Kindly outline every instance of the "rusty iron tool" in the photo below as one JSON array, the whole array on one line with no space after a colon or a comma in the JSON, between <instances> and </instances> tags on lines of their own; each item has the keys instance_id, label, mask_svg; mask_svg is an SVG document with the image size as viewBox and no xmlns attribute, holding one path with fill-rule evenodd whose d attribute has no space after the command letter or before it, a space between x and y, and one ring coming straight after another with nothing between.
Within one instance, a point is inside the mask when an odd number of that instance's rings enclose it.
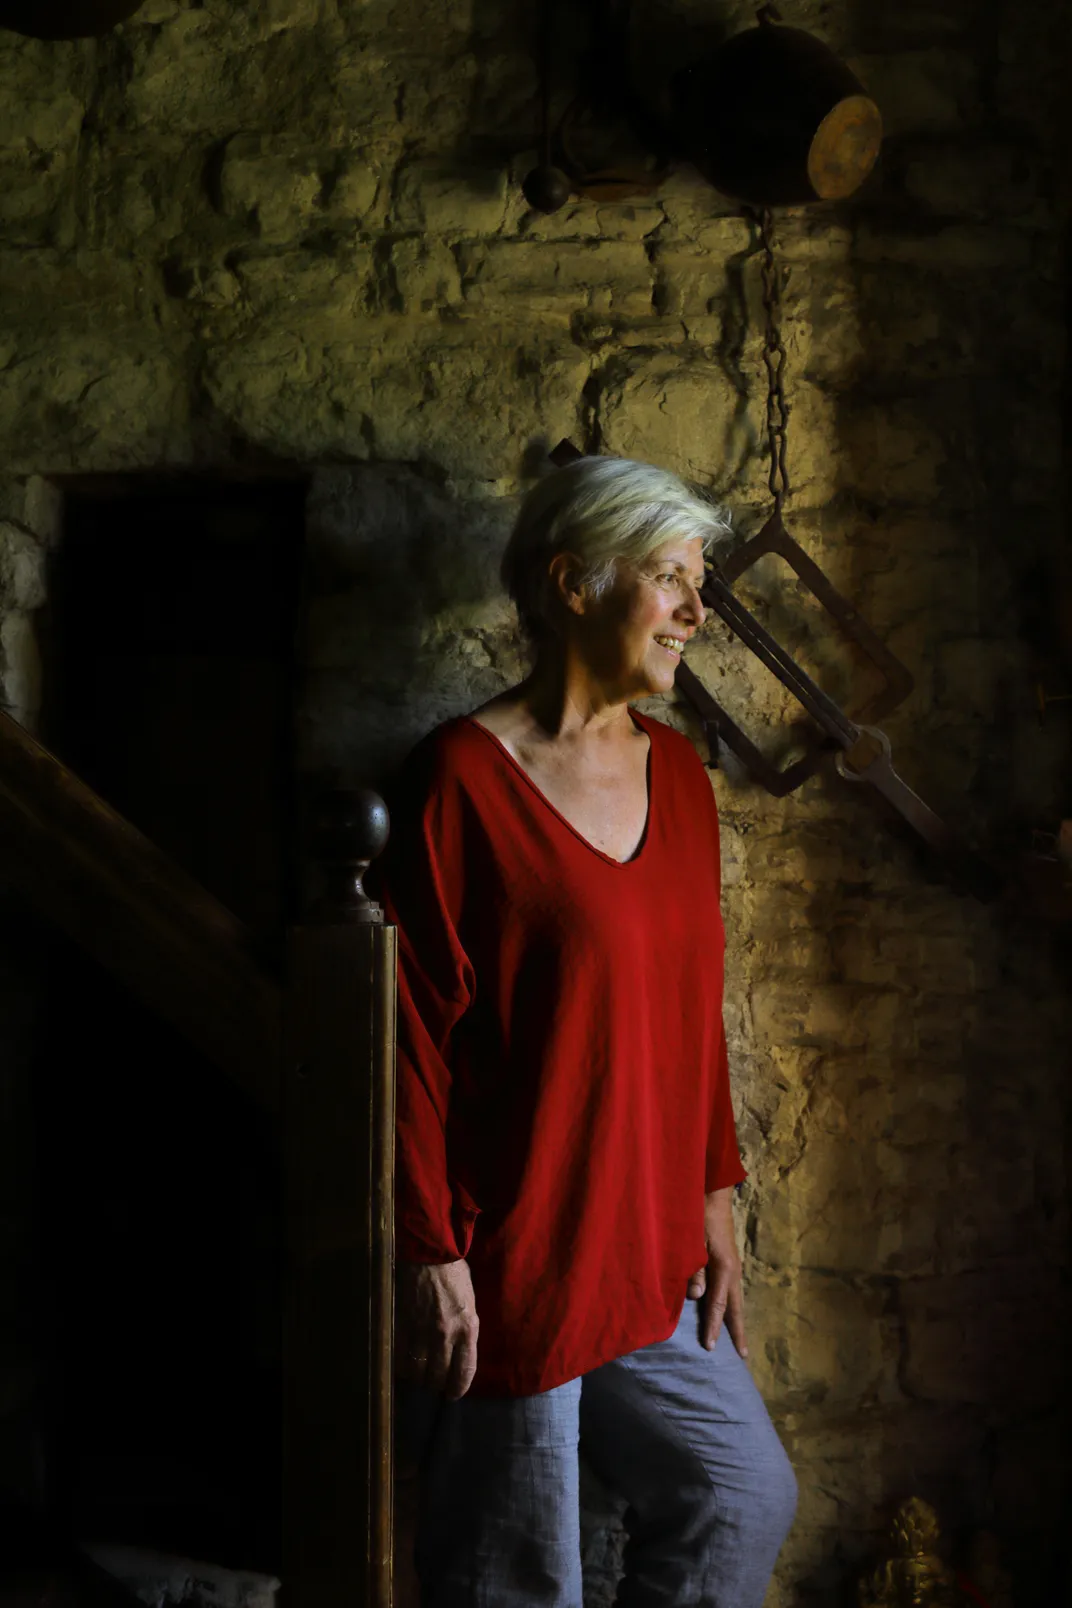
<instances>
[{"instance_id":1,"label":"rusty iron tool","mask_svg":"<svg viewBox=\"0 0 1072 1608\"><path fill-rule=\"evenodd\" d=\"M777 510L758 535L733 553L720 570L711 571L700 596L800 703L822 733L806 754L783 770L766 758L685 663L680 664L675 685L699 716L709 743L715 738L712 759L717 763L717 742L724 742L773 796L786 796L816 772L832 752L838 773L849 782L865 782L882 795L930 847L947 856L962 853L955 833L901 778L892 765L890 739L874 725L851 717L820 688L735 596L730 583L768 552L783 557L811 593L883 675L884 686L867 707L871 720L880 719L902 703L914 686L913 677L789 535Z\"/></svg>"},{"instance_id":2,"label":"rusty iron tool","mask_svg":"<svg viewBox=\"0 0 1072 1608\"><path fill-rule=\"evenodd\" d=\"M851 748L861 729L804 671L734 595L731 584L761 558L771 553L783 558L809 592L882 675L884 685L860 716L872 723L885 717L907 697L915 685L910 673L786 531L778 506L760 532L728 557L718 569L711 569L701 593L703 600L794 695L821 729L826 740L785 770L775 767L751 742L685 664L680 667L676 684L701 717L709 743L716 738L711 756L717 755L717 738L725 742L774 796L785 796L814 773L830 750Z\"/></svg>"},{"instance_id":3,"label":"rusty iron tool","mask_svg":"<svg viewBox=\"0 0 1072 1608\"><path fill-rule=\"evenodd\" d=\"M709 746L711 764L717 764L718 744L722 741L773 796L785 796L814 774L832 753L837 774L850 783L865 783L889 803L922 840L949 863L954 880L979 898L990 899L1000 890L1000 880L993 867L969 850L953 829L893 769L890 738L875 725L853 719L821 689L737 599L725 577L742 573L762 552L779 551L791 564L814 595L827 606L846 632L884 673L885 685L868 707L872 715L891 712L914 686L910 675L783 530L776 513L757 538L736 551L721 572L714 571L701 589L701 597L790 692L818 725L820 735L807 753L783 770L764 755L684 661L677 667L676 688L697 713ZM805 572L813 568L823 587L812 585L797 564L803 558Z\"/></svg>"}]
</instances>

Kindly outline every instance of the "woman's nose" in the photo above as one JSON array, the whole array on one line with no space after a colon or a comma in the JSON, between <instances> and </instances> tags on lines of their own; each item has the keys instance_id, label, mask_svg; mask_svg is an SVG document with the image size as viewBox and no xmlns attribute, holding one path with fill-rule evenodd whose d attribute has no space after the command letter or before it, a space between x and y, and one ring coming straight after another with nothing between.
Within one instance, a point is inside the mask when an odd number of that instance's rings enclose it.
<instances>
[{"instance_id":1,"label":"woman's nose","mask_svg":"<svg viewBox=\"0 0 1072 1608\"><path fill-rule=\"evenodd\" d=\"M697 589L691 588L689 593L682 605L682 610L688 619L692 620L697 626L702 625L707 617L708 611L704 605Z\"/></svg>"}]
</instances>

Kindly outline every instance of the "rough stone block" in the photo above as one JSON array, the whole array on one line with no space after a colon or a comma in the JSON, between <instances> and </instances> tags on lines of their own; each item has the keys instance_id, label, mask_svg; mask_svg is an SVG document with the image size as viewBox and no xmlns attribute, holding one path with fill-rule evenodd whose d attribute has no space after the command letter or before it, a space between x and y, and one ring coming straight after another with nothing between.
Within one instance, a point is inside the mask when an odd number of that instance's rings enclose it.
<instances>
[{"instance_id":1,"label":"rough stone block","mask_svg":"<svg viewBox=\"0 0 1072 1608\"><path fill-rule=\"evenodd\" d=\"M297 314L307 321L307 331L349 334L364 307L373 265L369 249L359 247L329 255L306 251L289 251L276 255L241 258L233 262L233 273L250 309L260 317L284 313L291 317Z\"/></svg>"},{"instance_id":2,"label":"rough stone block","mask_svg":"<svg viewBox=\"0 0 1072 1608\"><path fill-rule=\"evenodd\" d=\"M506 215L502 233L528 240L555 241L603 238L599 220L599 209L586 199L570 201L557 213L545 214L529 208L520 187L520 180L539 162L540 152L535 149L517 155L513 167L513 181L507 185Z\"/></svg>"},{"instance_id":3,"label":"rough stone block","mask_svg":"<svg viewBox=\"0 0 1072 1608\"><path fill-rule=\"evenodd\" d=\"M695 171L682 167L669 177L659 192L659 202L667 221L668 228L683 238L690 239L717 220L729 230L739 230L742 222L738 206L701 179ZM751 26L751 19L741 25Z\"/></svg>"},{"instance_id":4,"label":"rough stone block","mask_svg":"<svg viewBox=\"0 0 1072 1608\"><path fill-rule=\"evenodd\" d=\"M691 237L699 251L725 262L755 251L757 247L753 222L736 210L722 216L711 216L715 209L711 208L705 218L696 225Z\"/></svg>"},{"instance_id":5,"label":"rough stone block","mask_svg":"<svg viewBox=\"0 0 1072 1608\"><path fill-rule=\"evenodd\" d=\"M797 1156L790 1159L777 1186L767 1188L756 1210L753 1245L758 1260L774 1268L797 1266L870 1277L882 1274L921 1275L935 1272L939 1248L938 1223L953 1197L951 1189L935 1187L935 1179L943 1178L947 1147L938 1142L904 1151L895 1144L877 1140L864 1147L852 1143L851 1112L842 1130L832 1119L828 1103L820 1100L815 1121L810 1110L802 1116Z\"/></svg>"},{"instance_id":6,"label":"rough stone block","mask_svg":"<svg viewBox=\"0 0 1072 1608\"><path fill-rule=\"evenodd\" d=\"M891 1401L900 1398L896 1377L899 1350L898 1318L882 1286L804 1271L777 1277L766 1274L747 1278L745 1302L753 1374L767 1405L783 1410L822 1406L840 1412L866 1401Z\"/></svg>"},{"instance_id":7,"label":"rough stone block","mask_svg":"<svg viewBox=\"0 0 1072 1608\"><path fill-rule=\"evenodd\" d=\"M497 234L504 224L507 204L507 174L483 169L468 170L429 164L411 164L401 169L397 177L391 211L391 224L402 230L423 230L431 234L468 239Z\"/></svg>"},{"instance_id":8,"label":"rough stone block","mask_svg":"<svg viewBox=\"0 0 1072 1608\"><path fill-rule=\"evenodd\" d=\"M716 485L724 475L734 436L737 395L720 369L702 362L674 363L656 359L608 386L601 407L603 435L607 451L656 463L704 485Z\"/></svg>"},{"instance_id":9,"label":"rough stone block","mask_svg":"<svg viewBox=\"0 0 1072 1608\"><path fill-rule=\"evenodd\" d=\"M325 177L313 153L287 155L265 150L258 139L242 137L228 142L219 174L219 197L224 213L253 232L266 243L292 241L309 226L318 213L324 193Z\"/></svg>"},{"instance_id":10,"label":"rough stone block","mask_svg":"<svg viewBox=\"0 0 1072 1608\"><path fill-rule=\"evenodd\" d=\"M515 331L494 351L473 343L464 326L412 325L407 321L367 319L344 340L304 342L298 335L276 330L240 338L214 352L205 379L216 405L248 439L285 455L421 460L449 464L458 478L498 480L519 469L527 442L551 443L577 431L582 392L589 373L589 358L570 343Z\"/></svg>"},{"instance_id":11,"label":"rough stone block","mask_svg":"<svg viewBox=\"0 0 1072 1608\"><path fill-rule=\"evenodd\" d=\"M62 535L63 495L59 487L54 482L39 475L31 475L22 484L21 507L17 515L26 529L34 535L39 542L47 546L54 546Z\"/></svg>"},{"instance_id":12,"label":"rough stone block","mask_svg":"<svg viewBox=\"0 0 1072 1608\"><path fill-rule=\"evenodd\" d=\"M6 442L9 473L24 474L131 468L181 462L189 451L184 382L170 355L156 346L137 347L128 336L110 337L103 333L92 336L60 336L44 341L8 367L6 387L0 395L0 429Z\"/></svg>"},{"instance_id":13,"label":"rough stone block","mask_svg":"<svg viewBox=\"0 0 1072 1608\"><path fill-rule=\"evenodd\" d=\"M656 199L637 198L633 201L599 205L596 210L596 222L600 238L611 240L641 240L658 230L666 222L663 212Z\"/></svg>"},{"instance_id":14,"label":"rough stone block","mask_svg":"<svg viewBox=\"0 0 1072 1608\"><path fill-rule=\"evenodd\" d=\"M805 266L790 273L783 296L783 337L786 343L788 372L814 380L846 386L866 365L867 356L860 327L860 292L855 271L821 262L812 267L805 258ZM761 356L748 353L749 364Z\"/></svg>"},{"instance_id":15,"label":"rough stone block","mask_svg":"<svg viewBox=\"0 0 1072 1608\"><path fill-rule=\"evenodd\" d=\"M689 339L699 343L701 336L686 329L683 320L653 316L619 318L610 328L607 344L617 346L625 350L640 348L650 352L663 352ZM704 337L708 346L717 341L720 322L717 318L699 321L707 326Z\"/></svg>"},{"instance_id":16,"label":"rough stone block","mask_svg":"<svg viewBox=\"0 0 1072 1608\"><path fill-rule=\"evenodd\" d=\"M85 108L85 97L79 91L80 68L87 62L93 45L84 40L60 50L47 42L32 40L5 31L0 58L0 147L23 153L51 153L76 144Z\"/></svg>"},{"instance_id":17,"label":"rough stone block","mask_svg":"<svg viewBox=\"0 0 1072 1608\"><path fill-rule=\"evenodd\" d=\"M652 259L655 272L654 299L660 311L669 315L703 315L718 310L726 293L726 270L724 258L695 249L669 246L655 247Z\"/></svg>"},{"instance_id":18,"label":"rough stone block","mask_svg":"<svg viewBox=\"0 0 1072 1608\"><path fill-rule=\"evenodd\" d=\"M498 586L497 565L513 503L501 498L454 497L428 477L403 465L318 470L309 500L309 616L314 647L302 745L309 763L351 765L353 752L360 752L367 777L383 776L427 727L501 690L518 668L516 628ZM401 591L411 600L403 616L390 603Z\"/></svg>"},{"instance_id":19,"label":"rough stone block","mask_svg":"<svg viewBox=\"0 0 1072 1608\"><path fill-rule=\"evenodd\" d=\"M802 1501L797 1524L811 1529L810 1519L830 1526L825 1555L837 1559L857 1539L865 1544L859 1565L874 1557L887 1537L892 1513L908 1492L918 1494L936 1506L947 1529L981 1523L990 1506L984 1447L989 1428L977 1411L923 1405L867 1409L841 1414L794 1413L785 1417L783 1434L800 1483ZM829 1581L831 1602L843 1601L844 1572Z\"/></svg>"},{"instance_id":20,"label":"rough stone block","mask_svg":"<svg viewBox=\"0 0 1072 1608\"><path fill-rule=\"evenodd\" d=\"M124 259L111 251L82 250L70 253L49 250L25 251L0 249L0 301L9 309L18 308L18 320L9 319L9 331L14 340L8 358L32 343L36 347L60 334L71 336L76 350L92 338L104 345L110 333L120 341L134 325L151 322L159 291L158 281L144 264Z\"/></svg>"},{"instance_id":21,"label":"rough stone block","mask_svg":"<svg viewBox=\"0 0 1072 1608\"><path fill-rule=\"evenodd\" d=\"M238 123L256 126L264 92L263 78L247 56L244 73L239 72L235 54L225 48L214 18L205 9L184 9L155 28L134 30L131 34L131 75L125 96L132 115L140 124L194 133L222 131Z\"/></svg>"},{"instance_id":22,"label":"rough stone block","mask_svg":"<svg viewBox=\"0 0 1072 1608\"><path fill-rule=\"evenodd\" d=\"M457 330L456 343L448 346L433 333L419 352L419 371L424 392L423 408L414 408L414 369L409 361L399 358L376 385L374 426L380 456L408 458L429 457L452 465L456 473L497 480L517 469L527 442L555 443L564 436L576 436L583 391L590 372L590 359L569 342L500 328L502 343L495 351L464 342L468 327Z\"/></svg>"},{"instance_id":23,"label":"rough stone block","mask_svg":"<svg viewBox=\"0 0 1072 1608\"><path fill-rule=\"evenodd\" d=\"M391 268L397 293L404 312L425 312L438 307L455 304L461 300L461 283L457 262L450 248L441 242L413 239L397 242L391 249Z\"/></svg>"},{"instance_id":24,"label":"rough stone block","mask_svg":"<svg viewBox=\"0 0 1072 1608\"><path fill-rule=\"evenodd\" d=\"M384 162L370 153L358 152L339 157L328 181L328 193L325 198L325 209L332 216L339 215L364 228L381 226L386 211L385 186L383 175Z\"/></svg>"},{"instance_id":25,"label":"rough stone block","mask_svg":"<svg viewBox=\"0 0 1072 1608\"><path fill-rule=\"evenodd\" d=\"M0 522L0 595L9 607L26 612L39 608L46 599L46 550L24 529L8 522Z\"/></svg>"},{"instance_id":26,"label":"rough stone block","mask_svg":"<svg viewBox=\"0 0 1072 1608\"><path fill-rule=\"evenodd\" d=\"M583 308L627 313L646 312L651 310L651 271L645 250L638 241L557 242L502 241L460 250L464 295L468 305L479 308L509 305L526 314L557 313L567 317Z\"/></svg>"},{"instance_id":27,"label":"rough stone block","mask_svg":"<svg viewBox=\"0 0 1072 1608\"><path fill-rule=\"evenodd\" d=\"M768 968L776 975L785 978L795 973L810 977L825 972L829 967L830 946L827 934L811 920L793 927L788 926L768 936L765 941L760 941L754 931L749 932L753 943L754 975Z\"/></svg>"},{"instance_id":28,"label":"rough stone block","mask_svg":"<svg viewBox=\"0 0 1072 1608\"><path fill-rule=\"evenodd\" d=\"M7 246L52 246L69 247L73 242L76 228L74 204L74 160L65 151L55 155L26 153L0 158L0 228Z\"/></svg>"},{"instance_id":29,"label":"rough stone block","mask_svg":"<svg viewBox=\"0 0 1072 1608\"><path fill-rule=\"evenodd\" d=\"M34 730L41 703L41 660L32 620L27 613L13 611L0 618L0 660L3 668L0 677L0 698L6 711L30 730Z\"/></svg>"}]
</instances>

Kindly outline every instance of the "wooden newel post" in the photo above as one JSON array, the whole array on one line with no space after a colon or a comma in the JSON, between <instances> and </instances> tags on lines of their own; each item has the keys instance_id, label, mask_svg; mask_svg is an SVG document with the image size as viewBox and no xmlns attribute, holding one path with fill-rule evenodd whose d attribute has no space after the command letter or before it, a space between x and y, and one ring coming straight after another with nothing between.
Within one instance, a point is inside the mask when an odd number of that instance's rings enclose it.
<instances>
[{"instance_id":1,"label":"wooden newel post","mask_svg":"<svg viewBox=\"0 0 1072 1608\"><path fill-rule=\"evenodd\" d=\"M383 924L383 909L365 894L363 879L372 861L382 853L390 834L387 807L381 797L370 789L332 792L323 799L315 824L315 849L324 884L324 892L314 909L314 920L331 924L355 922Z\"/></svg>"},{"instance_id":2,"label":"wooden newel post","mask_svg":"<svg viewBox=\"0 0 1072 1608\"><path fill-rule=\"evenodd\" d=\"M287 1196L287 1277L284 1532L283 1586L287 1608L391 1608L392 1507L391 1398L393 1282L393 1177L395 1006L395 932L363 890L362 877L388 840L387 810L378 795L364 790L328 795L314 825L314 847L324 887L307 924L291 930L288 951L283 1117Z\"/></svg>"}]
</instances>

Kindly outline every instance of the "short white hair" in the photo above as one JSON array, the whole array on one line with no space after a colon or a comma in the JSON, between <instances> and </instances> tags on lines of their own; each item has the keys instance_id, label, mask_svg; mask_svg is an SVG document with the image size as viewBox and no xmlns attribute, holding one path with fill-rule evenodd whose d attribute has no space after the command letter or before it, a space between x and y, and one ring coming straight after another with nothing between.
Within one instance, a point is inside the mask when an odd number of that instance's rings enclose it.
<instances>
[{"instance_id":1,"label":"short white hair","mask_svg":"<svg viewBox=\"0 0 1072 1608\"><path fill-rule=\"evenodd\" d=\"M574 554L581 564L580 583L591 597L599 597L612 583L621 563L638 564L669 540L700 538L705 556L733 533L728 513L670 472L629 458L581 457L547 475L526 495L506 548L501 567L502 582L516 606L523 630L536 641L553 633L553 594L549 574L550 561L563 550Z\"/></svg>"}]
</instances>

